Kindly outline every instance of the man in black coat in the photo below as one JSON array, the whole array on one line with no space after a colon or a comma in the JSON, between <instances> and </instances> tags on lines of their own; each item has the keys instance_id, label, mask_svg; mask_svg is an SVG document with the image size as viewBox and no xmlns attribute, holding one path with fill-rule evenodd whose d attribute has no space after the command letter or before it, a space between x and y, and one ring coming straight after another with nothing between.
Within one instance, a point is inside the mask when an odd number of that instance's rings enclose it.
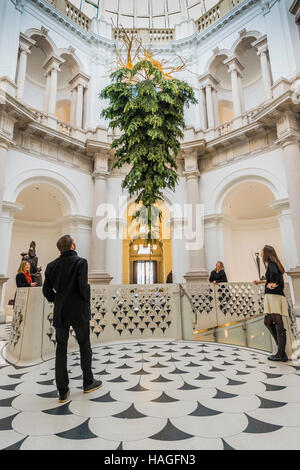
<instances>
[{"instance_id":1,"label":"man in black coat","mask_svg":"<svg viewBox=\"0 0 300 470\"><path fill-rule=\"evenodd\" d=\"M57 247L61 255L47 266L45 274L45 279L43 287L43 294L49 302L54 303L54 310L53 325L56 330L56 340L57 341L55 371L56 384L59 394L59 402L63 403L68 400L70 392L68 387L69 383L67 368L67 348L70 326L74 329L80 349L81 365L83 376L83 387L84 393L89 393L97 389L102 385L101 381L94 380L92 369L92 353L90 341L90 287L88 283L88 265L87 260L81 258L77 255L75 242L71 236L65 235L58 240Z\"/></svg>"}]
</instances>

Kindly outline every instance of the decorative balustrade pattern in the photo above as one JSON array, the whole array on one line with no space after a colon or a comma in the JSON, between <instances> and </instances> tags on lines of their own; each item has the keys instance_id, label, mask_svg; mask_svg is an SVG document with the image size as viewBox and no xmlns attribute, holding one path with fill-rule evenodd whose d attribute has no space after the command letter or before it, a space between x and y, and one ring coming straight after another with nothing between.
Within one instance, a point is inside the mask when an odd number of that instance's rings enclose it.
<instances>
[{"instance_id":1,"label":"decorative balustrade pattern","mask_svg":"<svg viewBox=\"0 0 300 470\"><path fill-rule=\"evenodd\" d=\"M91 296L91 341L92 345L123 340L164 339L193 339L193 330L197 333L243 320L254 318L263 313L264 287L246 283L227 283L216 285L210 283L188 284L184 286L178 284L138 285L115 285L92 287ZM54 356L56 343L53 322L53 305L44 300L41 287L30 289L18 289L16 299L10 339L6 349L6 358L12 362L22 365L40 362ZM289 285L285 290L289 304L289 345L299 338L290 296ZM68 347L73 350L78 348L74 332L71 328Z\"/></svg>"},{"instance_id":2,"label":"decorative balustrade pattern","mask_svg":"<svg viewBox=\"0 0 300 470\"><path fill-rule=\"evenodd\" d=\"M170 28L168 29L127 29L113 28L113 39L116 41L121 41L124 34L132 35L135 34L142 39L143 42L151 44L167 43L173 40L175 36L175 30Z\"/></svg>"},{"instance_id":3,"label":"decorative balustrade pattern","mask_svg":"<svg viewBox=\"0 0 300 470\"><path fill-rule=\"evenodd\" d=\"M186 289L191 301L193 312L193 328L199 330L203 330L220 326L226 323L247 319L263 314L264 286L260 285L257 286L251 283L246 282L242 283L227 283L215 285L211 284L195 284L187 285ZM285 288L286 297L289 304L290 318L290 324L295 325L296 323L292 308L292 300L288 283Z\"/></svg>"},{"instance_id":4,"label":"decorative balustrade pattern","mask_svg":"<svg viewBox=\"0 0 300 470\"><path fill-rule=\"evenodd\" d=\"M209 10L197 20L195 22L197 31L201 33L229 12L240 4L244 0L222 0ZM85 15L82 11L67 0L45 0L51 5L62 13L74 23L86 32L90 32L91 28L91 19ZM165 29L150 29L149 32L150 42L155 43L159 43L173 41L175 29ZM119 40L121 37L121 30L116 28L113 32L113 36L115 40ZM128 29L127 32L138 31L133 29Z\"/></svg>"},{"instance_id":5,"label":"decorative balustrade pattern","mask_svg":"<svg viewBox=\"0 0 300 470\"><path fill-rule=\"evenodd\" d=\"M91 19L82 12L82 11L67 0L46 0L47 2L59 11L69 19L75 24L86 32L90 32L91 28Z\"/></svg>"},{"instance_id":6,"label":"decorative balustrade pattern","mask_svg":"<svg viewBox=\"0 0 300 470\"><path fill-rule=\"evenodd\" d=\"M204 31L218 20L221 18L220 4L221 2L212 8L205 14L199 18L196 22L196 28L199 33L201 33Z\"/></svg>"},{"instance_id":7,"label":"decorative balustrade pattern","mask_svg":"<svg viewBox=\"0 0 300 470\"><path fill-rule=\"evenodd\" d=\"M203 15L195 22L196 26L196 30L200 33L204 31L240 4L244 0L222 0Z\"/></svg>"}]
</instances>

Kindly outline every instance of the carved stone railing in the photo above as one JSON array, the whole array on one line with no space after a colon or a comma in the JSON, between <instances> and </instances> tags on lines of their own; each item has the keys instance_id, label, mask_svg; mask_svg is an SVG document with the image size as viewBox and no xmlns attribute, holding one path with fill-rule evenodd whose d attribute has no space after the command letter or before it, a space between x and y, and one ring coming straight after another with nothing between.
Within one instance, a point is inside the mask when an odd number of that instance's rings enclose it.
<instances>
[{"instance_id":1,"label":"carved stone railing","mask_svg":"<svg viewBox=\"0 0 300 470\"><path fill-rule=\"evenodd\" d=\"M70 1L66 0L46 0L47 2L59 11L71 21L86 32L90 32L91 28L91 19L87 16L79 9L75 6Z\"/></svg>"},{"instance_id":2,"label":"carved stone railing","mask_svg":"<svg viewBox=\"0 0 300 470\"><path fill-rule=\"evenodd\" d=\"M216 129L216 136L219 137L220 137L229 133L233 130L233 121L229 121L219 125Z\"/></svg>"},{"instance_id":3,"label":"carved stone railing","mask_svg":"<svg viewBox=\"0 0 300 470\"><path fill-rule=\"evenodd\" d=\"M145 286L129 285L92 287L91 298L91 345L97 345L107 342L150 339L183 339L182 330L190 331L190 336L183 336L187 339L192 339L192 311L188 304L184 308L186 314L184 320L187 325L183 328L181 315L183 299L180 295L180 287L177 283L172 285L155 285ZM53 304L48 303L43 296L42 289L37 288L17 289L10 339L6 347L5 356L8 361L23 366L41 362L55 356L55 329L53 325ZM77 344L71 328L69 343L70 350L77 348Z\"/></svg>"},{"instance_id":4,"label":"carved stone railing","mask_svg":"<svg viewBox=\"0 0 300 470\"><path fill-rule=\"evenodd\" d=\"M204 31L240 4L244 0L222 0L210 9L195 22L196 26L196 30L200 33Z\"/></svg>"},{"instance_id":5,"label":"carved stone railing","mask_svg":"<svg viewBox=\"0 0 300 470\"><path fill-rule=\"evenodd\" d=\"M155 29L149 28L151 29L133 29L113 28L113 39L116 41L122 41L122 37L123 37L125 33L129 35L136 34L139 39L145 44L156 44L167 43L171 41L175 38L175 30L170 28Z\"/></svg>"},{"instance_id":6,"label":"carved stone railing","mask_svg":"<svg viewBox=\"0 0 300 470\"><path fill-rule=\"evenodd\" d=\"M193 328L196 333L203 332L228 325L232 325L243 320L250 320L263 315L264 286L246 282L236 283L231 282L217 285L204 283L198 284L188 284L186 288L193 310ZM291 356L292 353L292 346L299 338L295 317L292 306L292 300L289 285L286 283L285 292L289 307L289 317L284 319L288 333L288 351Z\"/></svg>"},{"instance_id":7,"label":"carved stone railing","mask_svg":"<svg viewBox=\"0 0 300 470\"><path fill-rule=\"evenodd\" d=\"M249 283L229 283L216 285L208 283L182 285L176 284L93 286L91 294L91 344L96 345L118 341L163 339L176 340L184 339L189 340L196 339L199 332L221 327L261 316L263 312L263 288ZM43 296L42 288L17 289L10 339L4 352L7 361L24 366L47 360L55 356L55 329L53 325L53 304L48 303ZM290 317L285 320L288 333L288 353L292 353L292 344L299 338L292 309L290 308ZM69 343L70 350L78 349L72 328ZM287 285L286 290L288 301L291 306L290 292ZM263 334L269 335L262 325Z\"/></svg>"}]
</instances>

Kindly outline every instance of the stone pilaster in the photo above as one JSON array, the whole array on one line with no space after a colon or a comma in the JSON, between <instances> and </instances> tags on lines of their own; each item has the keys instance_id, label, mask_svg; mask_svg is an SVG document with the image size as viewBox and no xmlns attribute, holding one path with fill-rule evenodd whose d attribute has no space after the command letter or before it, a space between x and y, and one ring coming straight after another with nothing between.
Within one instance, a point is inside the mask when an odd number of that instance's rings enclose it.
<instances>
[{"instance_id":1,"label":"stone pilaster","mask_svg":"<svg viewBox=\"0 0 300 470\"><path fill-rule=\"evenodd\" d=\"M55 123L53 123L52 127L56 125L55 115L56 111L57 89L58 74L61 66L64 62L64 60L56 56L52 56L44 63L43 67L45 71L45 75L47 79L46 92L45 98L44 111L46 115L50 116L50 120L49 124L51 125L51 118L55 120Z\"/></svg>"},{"instance_id":2,"label":"stone pilaster","mask_svg":"<svg viewBox=\"0 0 300 470\"><path fill-rule=\"evenodd\" d=\"M231 57L223 62L228 68L229 73L231 74L232 90L233 101L234 113L234 117L237 118L241 117L244 113L244 104L242 84L241 80L242 78L242 72L244 68L243 66L236 57Z\"/></svg>"},{"instance_id":3,"label":"stone pilaster","mask_svg":"<svg viewBox=\"0 0 300 470\"><path fill-rule=\"evenodd\" d=\"M253 43L252 42L252 46L257 50L257 54L260 58L261 68L262 77L264 86L266 100L272 100L273 96L272 95L272 76L268 50L267 36L264 35Z\"/></svg>"},{"instance_id":4,"label":"stone pilaster","mask_svg":"<svg viewBox=\"0 0 300 470\"><path fill-rule=\"evenodd\" d=\"M75 77L69 82L72 88L72 101L71 120L71 124L78 129L82 129L84 123L83 119L87 112L87 102L84 98L86 94L90 80L88 76L82 73L77 73Z\"/></svg>"},{"instance_id":5,"label":"stone pilaster","mask_svg":"<svg viewBox=\"0 0 300 470\"><path fill-rule=\"evenodd\" d=\"M20 35L19 50L19 57L17 77L17 98L21 100L23 99L25 86L27 66L28 57L31 53L32 48L37 42L21 33Z\"/></svg>"},{"instance_id":6,"label":"stone pilaster","mask_svg":"<svg viewBox=\"0 0 300 470\"><path fill-rule=\"evenodd\" d=\"M108 165L109 153L104 151L98 151L94 157L94 171L93 175L94 181L94 198L91 243L90 266L89 278L92 284L109 284L113 278L106 272L106 235L103 231L105 223L105 207L101 207L101 205L105 205L107 200L107 177L109 176Z\"/></svg>"},{"instance_id":7,"label":"stone pilaster","mask_svg":"<svg viewBox=\"0 0 300 470\"><path fill-rule=\"evenodd\" d=\"M217 117L215 111L214 93L216 92L219 83L211 73L206 73L208 74L202 75L199 79L200 83L200 87L205 90L205 99L203 94L202 101L202 107L203 123L207 128L212 129L216 127ZM204 111L206 107L206 112Z\"/></svg>"},{"instance_id":8,"label":"stone pilaster","mask_svg":"<svg viewBox=\"0 0 300 470\"><path fill-rule=\"evenodd\" d=\"M196 150L191 150L189 151L184 151L185 170L183 175L186 177L187 197L187 202L190 207L190 209L188 213L192 220L187 221L195 236L195 240L189 240L189 245L195 245L195 248L190 248L189 251L190 265L189 272L184 277L187 282L196 282L207 281L208 277L208 273L205 266L204 243L202 246L196 243L196 236L200 236L197 225L197 221L201 220L201 225L203 224L202 215L198 213L200 209L199 182L200 173L198 167L198 156ZM199 228L202 229L204 234L204 227Z\"/></svg>"},{"instance_id":9,"label":"stone pilaster","mask_svg":"<svg viewBox=\"0 0 300 470\"><path fill-rule=\"evenodd\" d=\"M300 130L296 115L292 111L283 112L277 122L277 127L278 143L280 144L283 152L283 158L286 176L291 214L295 236L296 250L297 250L296 257L294 261L294 267L287 272L291 276L293 283L295 302L295 313L300 317L300 150L299 146L300 138Z\"/></svg>"}]
</instances>

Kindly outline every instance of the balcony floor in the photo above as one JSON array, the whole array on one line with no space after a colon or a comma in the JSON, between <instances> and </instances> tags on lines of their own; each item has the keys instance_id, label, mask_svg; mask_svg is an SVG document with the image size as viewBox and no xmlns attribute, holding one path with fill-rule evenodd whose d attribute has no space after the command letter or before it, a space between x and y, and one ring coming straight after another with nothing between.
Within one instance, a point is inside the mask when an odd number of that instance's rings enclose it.
<instances>
[{"instance_id":1,"label":"balcony floor","mask_svg":"<svg viewBox=\"0 0 300 470\"><path fill-rule=\"evenodd\" d=\"M22 369L0 362L0 449L103 449L107 450L164 449L168 450L237 449L300 449L300 367L283 364L274 365L269 362L266 354L244 348L208 343L162 341L124 342L94 348L94 374L103 380L103 388L88 395L82 394L81 373L78 353L69 353L69 361L71 397L67 404L59 405L54 380L54 360L35 366ZM7 326L2 325L0 329L0 349L5 343Z\"/></svg>"}]
</instances>

